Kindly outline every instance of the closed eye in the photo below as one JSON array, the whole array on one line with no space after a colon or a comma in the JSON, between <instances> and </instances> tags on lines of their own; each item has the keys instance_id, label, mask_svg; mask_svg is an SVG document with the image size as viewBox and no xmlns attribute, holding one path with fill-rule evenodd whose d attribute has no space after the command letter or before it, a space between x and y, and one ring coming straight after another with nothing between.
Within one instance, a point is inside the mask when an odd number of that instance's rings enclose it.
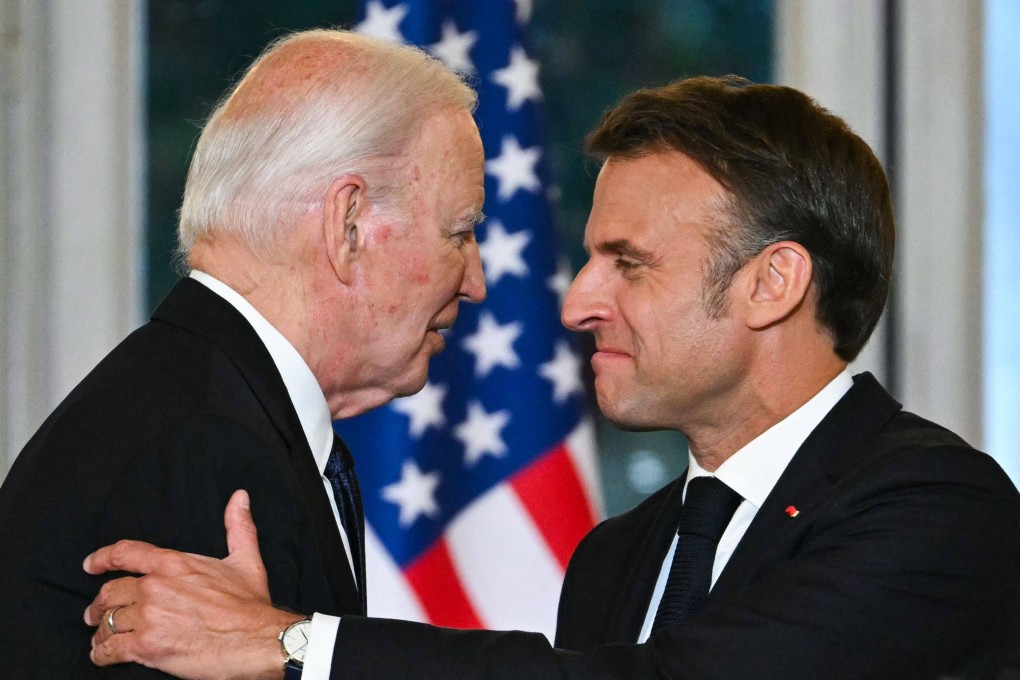
<instances>
[{"instance_id":1,"label":"closed eye","mask_svg":"<svg viewBox=\"0 0 1020 680\"><path fill-rule=\"evenodd\" d=\"M485 216L479 209L472 212L466 217L458 222L459 230L454 231L450 236L458 246L462 246L475 241L475 227L485 221Z\"/></svg>"},{"instance_id":2,"label":"closed eye","mask_svg":"<svg viewBox=\"0 0 1020 680\"><path fill-rule=\"evenodd\" d=\"M452 237L458 246L462 246L472 242L475 240L475 232L472 230L458 232L452 235Z\"/></svg>"}]
</instances>

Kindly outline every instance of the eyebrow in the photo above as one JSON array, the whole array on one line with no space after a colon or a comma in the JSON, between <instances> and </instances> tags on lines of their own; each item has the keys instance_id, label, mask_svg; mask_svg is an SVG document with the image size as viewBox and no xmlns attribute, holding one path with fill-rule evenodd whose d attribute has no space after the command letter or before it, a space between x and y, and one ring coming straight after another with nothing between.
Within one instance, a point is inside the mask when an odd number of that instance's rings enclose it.
<instances>
[{"instance_id":1,"label":"eyebrow","mask_svg":"<svg viewBox=\"0 0 1020 680\"><path fill-rule=\"evenodd\" d=\"M486 219L486 215L480 210L474 210L466 216L466 221L469 221L475 225L479 225Z\"/></svg>"},{"instance_id":2,"label":"eyebrow","mask_svg":"<svg viewBox=\"0 0 1020 680\"><path fill-rule=\"evenodd\" d=\"M650 262L654 259L654 255L651 251L643 249L635 245L626 239L618 239L597 244L595 248L599 253L622 256L634 259L643 262Z\"/></svg>"}]
</instances>

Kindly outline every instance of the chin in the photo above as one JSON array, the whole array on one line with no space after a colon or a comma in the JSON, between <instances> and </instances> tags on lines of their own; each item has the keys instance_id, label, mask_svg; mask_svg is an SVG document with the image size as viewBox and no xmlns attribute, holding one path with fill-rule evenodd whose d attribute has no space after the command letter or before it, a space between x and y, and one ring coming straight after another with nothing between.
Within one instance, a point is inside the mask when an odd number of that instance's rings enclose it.
<instances>
[{"instance_id":1,"label":"chin","mask_svg":"<svg viewBox=\"0 0 1020 680\"><path fill-rule=\"evenodd\" d=\"M424 367L420 370L406 376L404 380L395 388L395 397L401 397L410 396L417 393L423 389L427 382L428 378L428 365L426 360Z\"/></svg>"},{"instance_id":2,"label":"chin","mask_svg":"<svg viewBox=\"0 0 1020 680\"><path fill-rule=\"evenodd\" d=\"M664 425L650 415L640 401L622 399L618 396L614 397L597 393L597 397L599 408L603 416L621 430L630 431L647 431L664 429Z\"/></svg>"}]
</instances>

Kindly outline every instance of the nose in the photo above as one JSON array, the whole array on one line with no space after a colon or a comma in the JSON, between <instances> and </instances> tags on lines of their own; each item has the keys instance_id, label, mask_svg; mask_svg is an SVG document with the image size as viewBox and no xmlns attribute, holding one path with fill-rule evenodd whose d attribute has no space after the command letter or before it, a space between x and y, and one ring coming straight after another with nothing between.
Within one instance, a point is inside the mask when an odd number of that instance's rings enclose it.
<instances>
[{"instance_id":1,"label":"nose","mask_svg":"<svg viewBox=\"0 0 1020 680\"><path fill-rule=\"evenodd\" d=\"M594 330L596 324L607 317L609 308L605 301L601 299L602 295L594 267L590 259L576 276L569 288L565 297L561 315L561 320L564 326L571 330L581 332Z\"/></svg>"},{"instance_id":2,"label":"nose","mask_svg":"<svg viewBox=\"0 0 1020 680\"><path fill-rule=\"evenodd\" d=\"M465 271L459 292L460 298L475 303L481 303L486 297L486 287L480 254L477 243L472 242L466 249Z\"/></svg>"}]
</instances>

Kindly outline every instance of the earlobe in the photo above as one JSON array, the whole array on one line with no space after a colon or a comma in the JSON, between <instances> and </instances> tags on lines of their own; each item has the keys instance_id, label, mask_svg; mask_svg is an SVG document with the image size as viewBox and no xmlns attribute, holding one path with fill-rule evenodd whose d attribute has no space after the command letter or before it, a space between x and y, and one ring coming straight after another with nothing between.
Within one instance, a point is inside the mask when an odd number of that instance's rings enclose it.
<instances>
[{"instance_id":1,"label":"earlobe","mask_svg":"<svg viewBox=\"0 0 1020 680\"><path fill-rule=\"evenodd\" d=\"M812 275L811 254L797 242L783 241L771 245L752 259L753 290L750 296L747 321L750 328L762 329L785 319L801 306L808 293Z\"/></svg>"},{"instance_id":2,"label":"earlobe","mask_svg":"<svg viewBox=\"0 0 1020 680\"><path fill-rule=\"evenodd\" d=\"M352 266L360 254L364 244L364 231L357 226L357 219L363 215L364 181L359 175L342 175L334 180L328 188L324 197L322 226L325 246L328 260L337 277L343 284L351 283Z\"/></svg>"}]
</instances>

